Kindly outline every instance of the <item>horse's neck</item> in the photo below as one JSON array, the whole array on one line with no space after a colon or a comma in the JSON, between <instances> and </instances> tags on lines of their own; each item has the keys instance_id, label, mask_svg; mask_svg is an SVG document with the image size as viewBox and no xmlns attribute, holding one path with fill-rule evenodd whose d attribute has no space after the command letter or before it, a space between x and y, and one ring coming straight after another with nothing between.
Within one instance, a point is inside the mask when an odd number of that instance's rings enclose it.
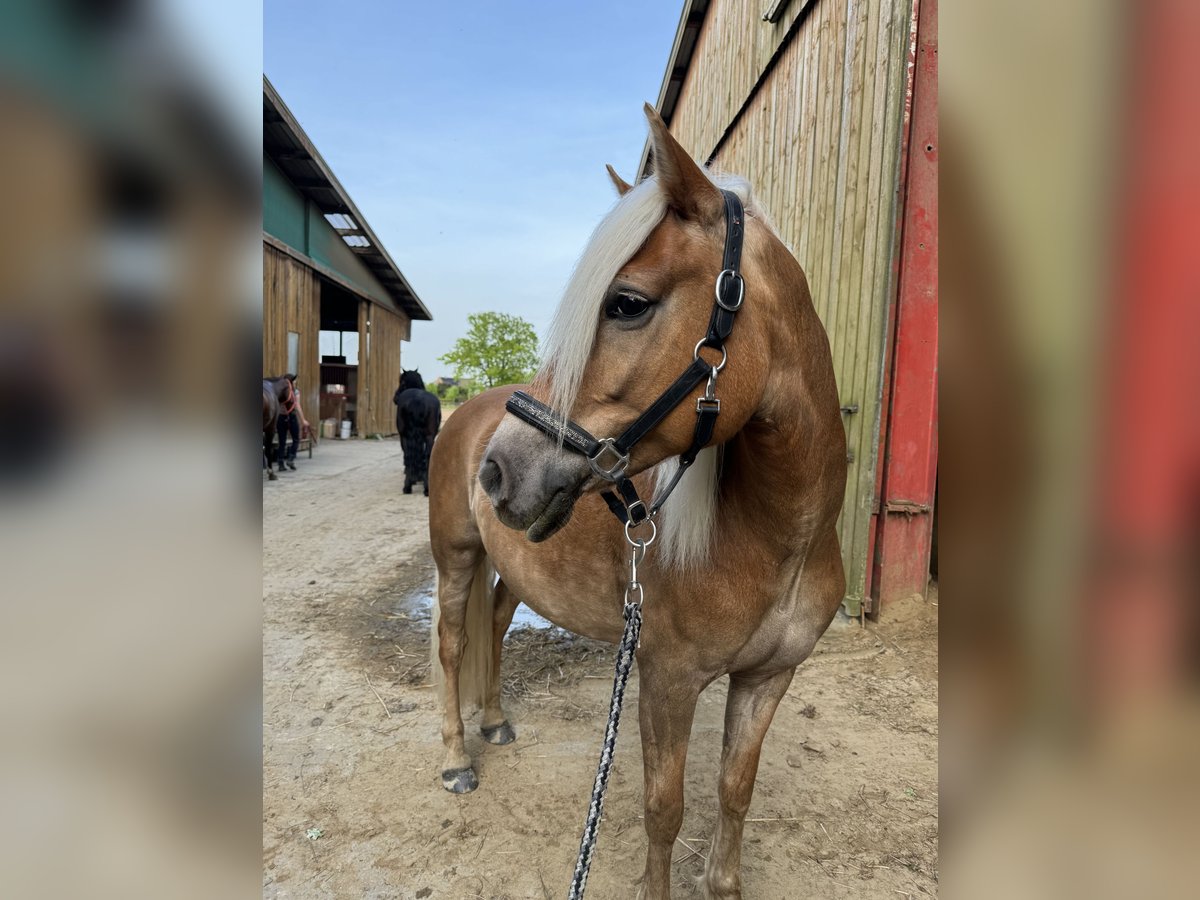
<instances>
[{"instance_id":1,"label":"horse's neck","mask_svg":"<svg viewBox=\"0 0 1200 900\"><path fill-rule=\"evenodd\" d=\"M836 392L829 377L810 379L794 368L772 371L759 408L741 431L726 445L719 514L733 526L750 532L778 558L804 552L816 531L834 524L844 488L844 436L837 409Z\"/></svg>"}]
</instances>

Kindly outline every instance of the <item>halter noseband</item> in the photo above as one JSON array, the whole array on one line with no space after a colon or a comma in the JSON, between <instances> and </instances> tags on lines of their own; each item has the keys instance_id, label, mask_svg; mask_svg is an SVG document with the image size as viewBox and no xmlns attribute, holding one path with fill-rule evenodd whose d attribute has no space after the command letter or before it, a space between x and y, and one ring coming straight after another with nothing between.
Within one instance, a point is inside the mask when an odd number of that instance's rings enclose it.
<instances>
[{"instance_id":1,"label":"halter noseband","mask_svg":"<svg viewBox=\"0 0 1200 900\"><path fill-rule=\"evenodd\" d=\"M714 395L717 376L728 360L724 343L732 331L735 316L744 302L745 286L739 269L744 229L744 216L742 202L732 191L722 190L725 210L726 230L722 270L716 278L713 307L707 332L695 346L693 363L618 437L597 439L584 428L522 391L516 391L506 404L507 411L584 456L597 476L614 484L616 491L607 490L601 493L614 515L628 527L637 525L656 514L700 452L711 440L721 401ZM667 487L649 509L639 497L633 484L626 474L630 453L636 444L654 429L707 376L708 380L704 395L696 399L697 418L691 446L680 456L678 470ZM699 355L703 347L719 351L722 357L717 365L711 365Z\"/></svg>"}]
</instances>

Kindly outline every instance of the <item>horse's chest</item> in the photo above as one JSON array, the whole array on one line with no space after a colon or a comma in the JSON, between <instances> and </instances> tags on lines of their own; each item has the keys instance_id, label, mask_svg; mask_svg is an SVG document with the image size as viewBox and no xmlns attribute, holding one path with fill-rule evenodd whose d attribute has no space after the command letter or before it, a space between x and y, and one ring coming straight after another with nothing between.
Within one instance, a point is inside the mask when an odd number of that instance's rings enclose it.
<instances>
[{"instance_id":1,"label":"horse's chest","mask_svg":"<svg viewBox=\"0 0 1200 900\"><path fill-rule=\"evenodd\" d=\"M674 595L671 627L687 638L686 643L694 648L703 666L719 672L782 668L797 665L808 656L819 634L810 623L797 578L785 574L778 582L757 584L742 581L737 584L699 586ZM653 627L653 617L647 617L647 627Z\"/></svg>"}]
</instances>

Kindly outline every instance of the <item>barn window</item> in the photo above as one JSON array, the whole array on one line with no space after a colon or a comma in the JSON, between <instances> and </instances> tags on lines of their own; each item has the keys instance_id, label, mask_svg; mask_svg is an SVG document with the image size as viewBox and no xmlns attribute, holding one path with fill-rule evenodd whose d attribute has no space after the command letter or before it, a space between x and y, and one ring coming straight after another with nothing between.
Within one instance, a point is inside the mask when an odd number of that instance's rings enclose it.
<instances>
[{"instance_id":1,"label":"barn window","mask_svg":"<svg viewBox=\"0 0 1200 900\"><path fill-rule=\"evenodd\" d=\"M299 333L290 331L287 334L287 373L292 374L297 373L299 366Z\"/></svg>"}]
</instances>

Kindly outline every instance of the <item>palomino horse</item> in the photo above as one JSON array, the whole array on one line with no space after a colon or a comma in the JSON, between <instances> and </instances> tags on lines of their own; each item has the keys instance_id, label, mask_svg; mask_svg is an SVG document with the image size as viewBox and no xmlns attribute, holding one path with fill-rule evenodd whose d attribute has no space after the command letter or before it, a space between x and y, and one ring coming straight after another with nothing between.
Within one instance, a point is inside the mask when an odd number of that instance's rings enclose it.
<instances>
[{"instance_id":1,"label":"palomino horse","mask_svg":"<svg viewBox=\"0 0 1200 900\"><path fill-rule=\"evenodd\" d=\"M745 301L726 345L729 360L718 381L720 405L712 440L660 512L657 539L640 567L645 600L638 664L647 854L641 893L650 900L670 897L671 850L682 821L685 758L697 697L716 678L729 674L717 822L702 882L704 897L739 898L742 833L765 733L798 665L807 657L843 600L844 576L835 527L845 484L846 447L827 336L812 304L804 273L756 207L745 181L712 176L695 164L648 106L656 174L634 188L612 175L622 198L598 227L566 289L548 339L545 361L528 392L597 435L618 435L691 363L709 319L726 230L720 187L736 192L746 209L743 260ZM483 393L450 418L432 454L430 530L440 589L435 660L443 670L443 784L449 791L470 791L478 782L464 744L460 700L480 702L482 736L494 744L516 738L499 703L502 639L520 600L560 627L613 642L622 635L625 537L596 492L605 486L585 459L504 410L513 387ZM666 485L692 439L696 414L688 398L631 451L628 469L643 497ZM587 786L580 782L580 815L584 810Z\"/></svg>"},{"instance_id":2,"label":"palomino horse","mask_svg":"<svg viewBox=\"0 0 1200 900\"><path fill-rule=\"evenodd\" d=\"M274 470L275 452L274 445L278 419L281 408L292 396L292 384L286 375L262 379L263 404L263 454L268 473L268 480L278 480ZM280 463L282 469L282 459Z\"/></svg>"},{"instance_id":3,"label":"palomino horse","mask_svg":"<svg viewBox=\"0 0 1200 900\"><path fill-rule=\"evenodd\" d=\"M402 371L393 400L396 407L396 423L405 463L405 475L403 493L410 494L415 483L419 481L424 483L424 496L429 496L428 473L429 457L441 423L441 405L439 399L427 389L419 372L415 370Z\"/></svg>"}]
</instances>

